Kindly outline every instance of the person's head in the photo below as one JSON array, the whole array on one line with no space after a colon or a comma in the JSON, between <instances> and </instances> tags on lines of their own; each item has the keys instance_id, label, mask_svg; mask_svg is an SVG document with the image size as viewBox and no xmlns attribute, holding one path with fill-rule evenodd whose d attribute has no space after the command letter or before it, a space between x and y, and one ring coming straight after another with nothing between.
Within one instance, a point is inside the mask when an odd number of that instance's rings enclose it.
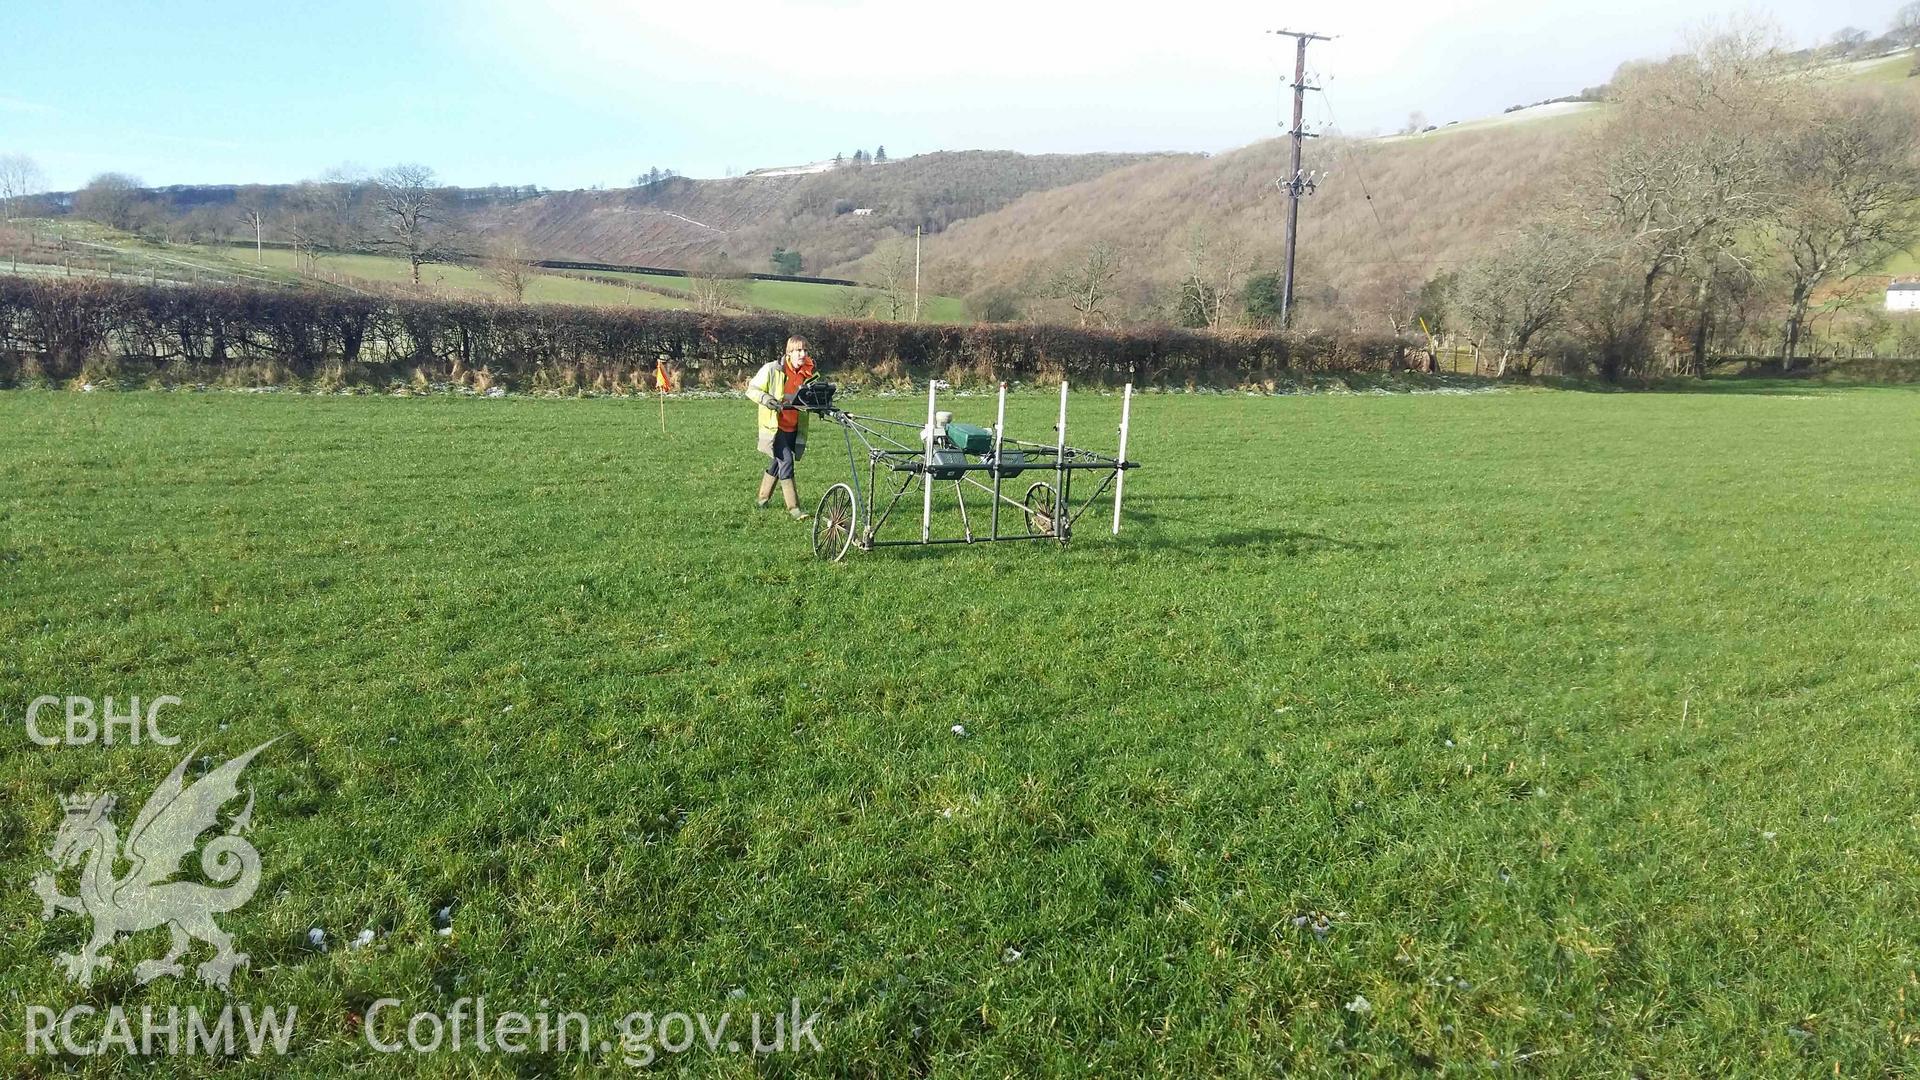
<instances>
[{"instance_id":1,"label":"person's head","mask_svg":"<svg viewBox=\"0 0 1920 1080\"><path fill-rule=\"evenodd\" d=\"M797 336L791 336L787 342L785 352L785 362L791 367L798 368L803 360L807 355L807 343L804 338Z\"/></svg>"}]
</instances>

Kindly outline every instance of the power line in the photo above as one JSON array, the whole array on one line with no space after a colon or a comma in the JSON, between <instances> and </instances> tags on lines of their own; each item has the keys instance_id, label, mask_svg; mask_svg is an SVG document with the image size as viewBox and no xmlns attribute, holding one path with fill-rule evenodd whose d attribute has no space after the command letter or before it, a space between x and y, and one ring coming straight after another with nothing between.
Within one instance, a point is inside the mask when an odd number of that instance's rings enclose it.
<instances>
[{"instance_id":1,"label":"power line","mask_svg":"<svg viewBox=\"0 0 1920 1080\"><path fill-rule=\"evenodd\" d=\"M1351 149L1341 140L1341 151L1346 155L1348 165L1353 168L1365 201L1379 229L1393 262L1402 262L1393 243L1391 231L1387 228L1364 178L1364 173ZM1330 122L1335 129L1340 129L1328 94L1322 89L1321 100L1326 108Z\"/></svg>"}]
</instances>

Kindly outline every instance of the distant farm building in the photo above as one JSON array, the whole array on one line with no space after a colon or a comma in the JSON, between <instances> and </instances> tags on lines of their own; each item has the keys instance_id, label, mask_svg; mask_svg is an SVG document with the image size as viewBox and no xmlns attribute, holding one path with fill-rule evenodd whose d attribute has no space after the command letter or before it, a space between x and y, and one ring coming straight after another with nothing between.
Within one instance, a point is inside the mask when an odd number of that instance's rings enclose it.
<instances>
[{"instance_id":1,"label":"distant farm building","mask_svg":"<svg viewBox=\"0 0 1920 1080\"><path fill-rule=\"evenodd\" d=\"M856 208L851 212L856 216L872 216L876 211L872 208Z\"/></svg>"},{"instance_id":2,"label":"distant farm building","mask_svg":"<svg viewBox=\"0 0 1920 1080\"><path fill-rule=\"evenodd\" d=\"M1893 312L1911 312L1920 311L1920 280L1911 282L1895 282L1889 286L1886 299L1886 310Z\"/></svg>"}]
</instances>

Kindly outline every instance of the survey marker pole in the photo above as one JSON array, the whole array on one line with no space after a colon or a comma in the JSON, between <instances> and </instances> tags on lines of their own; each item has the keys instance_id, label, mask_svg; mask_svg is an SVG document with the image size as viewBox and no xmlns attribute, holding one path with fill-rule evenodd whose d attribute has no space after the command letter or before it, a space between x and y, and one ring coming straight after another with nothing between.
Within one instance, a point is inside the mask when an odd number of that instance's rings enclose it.
<instances>
[{"instance_id":1,"label":"survey marker pole","mask_svg":"<svg viewBox=\"0 0 1920 1080\"><path fill-rule=\"evenodd\" d=\"M923 543L930 539L931 503L933 484L933 469L935 458L935 427L938 381L930 379L926 424L924 431L923 492L923 522L922 537Z\"/></svg>"},{"instance_id":2,"label":"survey marker pole","mask_svg":"<svg viewBox=\"0 0 1920 1080\"><path fill-rule=\"evenodd\" d=\"M1067 527L1062 516L1066 513L1068 482L1068 380L1062 379L1060 383L1060 423L1054 424L1054 438L1058 454L1054 454L1054 536L1064 536Z\"/></svg>"},{"instance_id":3,"label":"survey marker pole","mask_svg":"<svg viewBox=\"0 0 1920 1080\"><path fill-rule=\"evenodd\" d=\"M998 402L994 432L993 455L994 467L994 496L991 523L991 532L994 539L998 540L998 520L1002 495L1003 471L1001 465L1007 385L1003 380L998 387Z\"/></svg>"},{"instance_id":4,"label":"survey marker pole","mask_svg":"<svg viewBox=\"0 0 1920 1080\"><path fill-rule=\"evenodd\" d=\"M1122 466L1116 474L1112 529L1112 534L1117 537L1120 532L1123 494L1126 472L1124 465L1127 459L1127 449L1130 426L1130 409L1133 386L1131 382L1125 385L1122 414L1119 429L1119 438L1118 459Z\"/></svg>"}]
</instances>

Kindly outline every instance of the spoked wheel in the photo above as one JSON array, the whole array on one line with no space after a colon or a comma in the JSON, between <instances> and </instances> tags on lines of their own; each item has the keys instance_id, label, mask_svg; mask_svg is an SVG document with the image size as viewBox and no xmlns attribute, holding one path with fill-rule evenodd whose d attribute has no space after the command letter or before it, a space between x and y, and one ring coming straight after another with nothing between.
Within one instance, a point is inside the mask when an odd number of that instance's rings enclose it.
<instances>
[{"instance_id":1,"label":"spoked wheel","mask_svg":"<svg viewBox=\"0 0 1920 1080\"><path fill-rule=\"evenodd\" d=\"M1024 502L1026 522L1030 533L1042 535L1057 536L1064 541L1065 535L1056 533L1056 497L1051 484L1036 481L1027 491Z\"/></svg>"},{"instance_id":2,"label":"spoked wheel","mask_svg":"<svg viewBox=\"0 0 1920 1080\"><path fill-rule=\"evenodd\" d=\"M845 484L835 484L822 497L813 520L813 544L816 557L827 561L838 561L843 558L851 545L856 532L857 506L852 488Z\"/></svg>"}]
</instances>

